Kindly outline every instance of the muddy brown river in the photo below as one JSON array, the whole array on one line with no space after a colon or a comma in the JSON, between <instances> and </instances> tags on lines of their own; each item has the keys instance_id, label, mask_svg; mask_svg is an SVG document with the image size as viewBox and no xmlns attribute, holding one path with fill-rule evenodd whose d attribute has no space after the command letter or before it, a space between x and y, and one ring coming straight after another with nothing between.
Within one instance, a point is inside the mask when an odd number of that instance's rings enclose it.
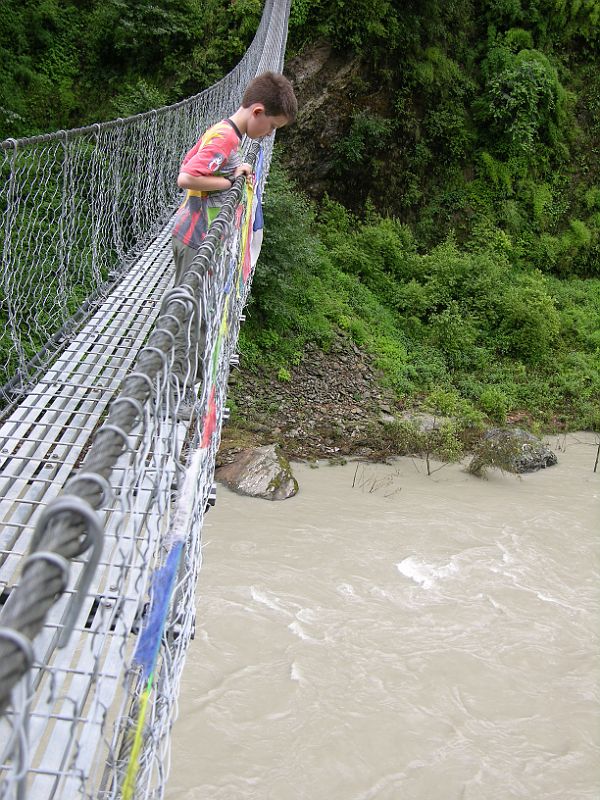
<instances>
[{"instance_id":1,"label":"muddy brown river","mask_svg":"<svg viewBox=\"0 0 600 800\"><path fill-rule=\"evenodd\" d=\"M559 458L558 466L521 478L492 471L485 482L467 475L458 465L447 466L427 478L422 462L403 458L391 465L293 466L301 487L298 497L279 503L239 497L219 487L217 506L207 517L204 534L204 561L198 585L196 637L191 645L182 682L179 718L174 727L167 800L567 800L600 799L600 514L598 503L600 472L592 473L598 441L590 433L548 439Z\"/></svg>"}]
</instances>

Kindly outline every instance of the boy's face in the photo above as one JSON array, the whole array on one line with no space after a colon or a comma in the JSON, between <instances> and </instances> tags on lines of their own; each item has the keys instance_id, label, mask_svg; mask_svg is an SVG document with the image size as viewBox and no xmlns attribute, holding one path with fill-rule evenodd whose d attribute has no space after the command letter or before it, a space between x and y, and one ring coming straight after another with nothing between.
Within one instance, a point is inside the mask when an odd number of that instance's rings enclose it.
<instances>
[{"instance_id":1,"label":"boy's face","mask_svg":"<svg viewBox=\"0 0 600 800\"><path fill-rule=\"evenodd\" d=\"M248 120L247 129L246 133L250 139L257 139L270 134L275 130L286 125L288 121L287 117L284 115L271 116L266 114L265 107L261 104L255 104L252 108L252 112Z\"/></svg>"}]
</instances>

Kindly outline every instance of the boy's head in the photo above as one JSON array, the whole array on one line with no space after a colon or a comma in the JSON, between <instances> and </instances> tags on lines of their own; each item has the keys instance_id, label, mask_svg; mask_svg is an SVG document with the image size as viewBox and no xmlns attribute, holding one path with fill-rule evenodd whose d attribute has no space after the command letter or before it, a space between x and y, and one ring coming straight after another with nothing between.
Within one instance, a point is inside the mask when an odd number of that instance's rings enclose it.
<instances>
[{"instance_id":1,"label":"boy's head","mask_svg":"<svg viewBox=\"0 0 600 800\"><path fill-rule=\"evenodd\" d=\"M266 72L253 79L247 87L242 98L242 107L248 112L248 122L247 133L250 138L259 138L270 133L277 128L281 127L294 121L297 114L298 104L290 81L282 75L274 72Z\"/></svg>"}]
</instances>

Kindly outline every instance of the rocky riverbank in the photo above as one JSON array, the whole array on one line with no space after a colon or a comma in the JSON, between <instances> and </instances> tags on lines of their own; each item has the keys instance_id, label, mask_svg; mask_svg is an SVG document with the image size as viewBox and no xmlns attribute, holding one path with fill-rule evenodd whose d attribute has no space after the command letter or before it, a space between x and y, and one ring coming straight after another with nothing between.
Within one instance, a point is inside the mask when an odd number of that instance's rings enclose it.
<instances>
[{"instance_id":1,"label":"rocky riverbank","mask_svg":"<svg viewBox=\"0 0 600 800\"><path fill-rule=\"evenodd\" d=\"M255 374L241 369L231 374L229 395L235 408L232 422L224 427L219 462L226 463L242 449L277 442L288 458L303 459L347 457L381 458L386 447L383 431L386 422L391 422L402 409L395 399L393 392L382 386L382 374L376 369L370 356L340 335L326 354L315 346L308 349L301 364L278 378L266 373Z\"/></svg>"},{"instance_id":2,"label":"rocky riverbank","mask_svg":"<svg viewBox=\"0 0 600 800\"><path fill-rule=\"evenodd\" d=\"M222 467L235 461L242 451L267 445L278 444L284 457L300 460L358 458L376 461L399 455L417 454L429 459L455 460L468 451L473 455L471 466L474 473L481 474L490 466L514 472L526 472L554 465L556 457L543 442L515 425L523 420L517 415L508 429L494 428L483 430L456 429L446 436L444 425L453 421L403 407L383 382L383 376L373 363L373 358L339 334L327 353L313 346L308 349L301 363L292 370L257 374L241 369L231 373L229 394L234 410L231 421L224 427L217 466ZM403 421L409 424L405 427L391 424Z\"/></svg>"}]
</instances>

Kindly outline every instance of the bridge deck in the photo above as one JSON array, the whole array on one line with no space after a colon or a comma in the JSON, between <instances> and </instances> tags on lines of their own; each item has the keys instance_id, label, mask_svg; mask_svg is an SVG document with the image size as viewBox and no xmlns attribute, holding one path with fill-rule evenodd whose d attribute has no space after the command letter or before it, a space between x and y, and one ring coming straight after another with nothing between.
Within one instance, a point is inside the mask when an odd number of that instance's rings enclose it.
<instances>
[{"instance_id":1,"label":"bridge deck","mask_svg":"<svg viewBox=\"0 0 600 800\"><path fill-rule=\"evenodd\" d=\"M32 699L28 708L29 746L28 798L72 797L89 792L89 783L83 784L93 768L101 772L103 761L97 762L99 742L111 734L106 728L107 712L122 686L126 663L126 637L134 624L154 543L166 520L147 517L153 488L138 482L133 507L121 505L120 488L124 480L137 484L131 468L123 458L112 475L113 499L100 513L106 533L101 561L67 648L56 649L64 615L83 564L74 560L68 589L52 608L42 632L34 641L35 665L30 674ZM151 329L172 276L169 232L166 228L44 376L0 428L0 587L3 602L18 581L21 562L26 554L36 522L46 505L60 493L88 448L93 431L97 428ZM161 448L164 456L179 448L171 430L158 430L152 457L159 468ZM9 715L0 722L0 756L18 722ZM0 764L0 791L12 784L6 765Z\"/></svg>"}]
</instances>

